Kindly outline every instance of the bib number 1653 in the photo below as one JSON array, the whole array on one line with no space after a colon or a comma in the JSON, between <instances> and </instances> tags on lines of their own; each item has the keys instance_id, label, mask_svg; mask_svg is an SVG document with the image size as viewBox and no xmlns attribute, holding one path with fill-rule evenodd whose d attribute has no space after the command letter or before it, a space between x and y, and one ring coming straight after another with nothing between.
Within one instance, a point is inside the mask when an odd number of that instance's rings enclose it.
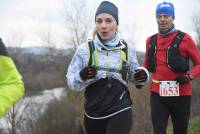
<instances>
[{"instance_id":1,"label":"bib number 1653","mask_svg":"<svg viewBox=\"0 0 200 134\"><path fill-rule=\"evenodd\" d=\"M170 96L179 96L179 84L175 81L160 81L160 83L159 92L160 96L167 96L165 97Z\"/></svg>"}]
</instances>

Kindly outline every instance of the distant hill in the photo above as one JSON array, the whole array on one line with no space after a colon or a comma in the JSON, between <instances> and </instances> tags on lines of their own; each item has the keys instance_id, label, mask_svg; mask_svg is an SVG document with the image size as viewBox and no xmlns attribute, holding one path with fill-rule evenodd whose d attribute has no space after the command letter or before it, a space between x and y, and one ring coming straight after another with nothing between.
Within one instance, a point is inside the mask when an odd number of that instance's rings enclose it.
<instances>
[{"instance_id":1,"label":"distant hill","mask_svg":"<svg viewBox=\"0 0 200 134\"><path fill-rule=\"evenodd\" d=\"M73 48L59 49L47 47L37 46L35 47L9 47L7 48L9 53L11 54L14 53L18 53L20 52L23 56L23 54L28 55L26 54L42 55L48 54L53 52L56 53L63 53L65 55L70 55L74 53L75 51L75 49ZM140 51L137 51L137 57L139 61L143 60L145 53Z\"/></svg>"},{"instance_id":2,"label":"distant hill","mask_svg":"<svg viewBox=\"0 0 200 134\"><path fill-rule=\"evenodd\" d=\"M64 55L68 55L72 53L73 51L74 53L74 49L73 48L63 49L59 49L47 47L38 46L36 47L9 47L7 48L9 53L11 54L13 53L17 53L21 52L19 53L27 55L26 54L42 55L48 54L53 52L54 53L63 53Z\"/></svg>"},{"instance_id":3,"label":"distant hill","mask_svg":"<svg viewBox=\"0 0 200 134\"><path fill-rule=\"evenodd\" d=\"M47 47L24 47L23 49L23 53L28 53L39 54L43 54L51 52L49 51L51 50Z\"/></svg>"}]
</instances>

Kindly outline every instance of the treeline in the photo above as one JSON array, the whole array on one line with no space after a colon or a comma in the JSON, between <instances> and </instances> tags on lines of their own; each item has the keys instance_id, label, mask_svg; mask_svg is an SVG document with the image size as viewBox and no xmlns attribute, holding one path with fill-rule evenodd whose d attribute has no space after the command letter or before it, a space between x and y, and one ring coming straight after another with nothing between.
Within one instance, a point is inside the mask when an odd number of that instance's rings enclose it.
<instances>
[{"instance_id":1,"label":"treeline","mask_svg":"<svg viewBox=\"0 0 200 134\"><path fill-rule=\"evenodd\" d=\"M67 68L72 56L74 53L74 49L62 49L48 48L49 47L45 48L45 51L41 51L39 47L38 50L42 52L31 52L27 52L27 47L25 51L24 49L26 48L8 48L9 55L12 57L23 78L26 88L26 90L31 91L39 90L50 89L57 87L61 87L66 86L65 73L66 75Z\"/></svg>"}]
</instances>

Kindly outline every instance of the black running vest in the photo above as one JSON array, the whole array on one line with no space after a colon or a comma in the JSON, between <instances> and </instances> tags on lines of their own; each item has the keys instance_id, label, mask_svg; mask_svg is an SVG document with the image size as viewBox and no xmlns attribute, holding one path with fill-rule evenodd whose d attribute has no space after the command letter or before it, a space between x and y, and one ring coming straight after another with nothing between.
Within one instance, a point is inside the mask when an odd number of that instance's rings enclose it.
<instances>
[{"instance_id":1,"label":"black running vest","mask_svg":"<svg viewBox=\"0 0 200 134\"><path fill-rule=\"evenodd\" d=\"M181 42L185 34L184 32L180 31L179 30L176 36L172 42L169 46L167 50L166 57L167 58L166 61L169 68L175 72L187 72L189 69L189 59L187 59L180 55L180 53L178 49ZM156 54L157 38L157 34L156 34L151 37L151 39L150 44L147 55L148 70L151 72L155 72L156 70L156 62L155 58Z\"/></svg>"}]
</instances>

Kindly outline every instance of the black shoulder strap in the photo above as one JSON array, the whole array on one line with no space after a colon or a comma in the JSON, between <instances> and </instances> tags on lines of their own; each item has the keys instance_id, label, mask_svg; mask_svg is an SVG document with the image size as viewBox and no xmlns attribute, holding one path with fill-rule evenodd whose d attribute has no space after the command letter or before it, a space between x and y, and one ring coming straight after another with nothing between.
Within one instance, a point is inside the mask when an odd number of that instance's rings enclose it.
<instances>
[{"instance_id":1,"label":"black shoulder strap","mask_svg":"<svg viewBox=\"0 0 200 134\"><path fill-rule=\"evenodd\" d=\"M93 53L95 50L94 44L93 40L88 40L89 52L90 53L88 62L88 66L92 66L92 60L93 56L92 58Z\"/></svg>"},{"instance_id":2,"label":"black shoulder strap","mask_svg":"<svg viewBox=\"0 0 200 134\"><path fill-rule=\"evenodd\" d=\"M150 72L154 72L156 69L156 63L155 56L156 52L157 38L157 34L153 34L155 35L151 36L150 43L147 54L147 57L148 69Z\"/></svg>"},{"instance_id":3,"label":"black shoulder strap","mask_svg":"<svg viewBox=\"0 0 200 134\"><path fill-rule=\"evenodd\" d=\"M122 50L126 55L126 59L128 62L128 47L127 43L123 40L122 41L125 46Z\"/></svg>"},{"instance_id":4,"label":"black shoulder strap","mask_svg":"<svg viewBox=\"0 0 200 134\"><path fill-rule=\"evenodd\" d=\"M150 46L149 47L153 48L155 51L155 49L157 42L157 34L153 34L155 35L151 36L150 42Z\"/></svg>"},{"instance_id":5,"label":"black shoulder strap","mask_svg":"<svg viewBox=\"0 0 200 134\"><path fill-rule=\"evenodd\" d=\"M173 46L178 48L180 43L184 37L185 33L181 31L178 30L178 32L176 36L170 46L173 45Z\"/></svg>"},{"instance_id":6,"label":"black shoulder strap","mask_svg":"<svg viewBox=\"0 0 200 134\"><path fill-rule=\"evenodd\" d=\"M128 45L123 39L121 40L122 42L125 46L126 47L122 48L122 50L125 54L126 58L126 61L123 61L122 63L122 67L121 74L123 80L128 82L127 79L127 75L128 67L127 69L128 65L127 67L127 62L125 62L128 61Z\"/></svg>"}]
</instances>

